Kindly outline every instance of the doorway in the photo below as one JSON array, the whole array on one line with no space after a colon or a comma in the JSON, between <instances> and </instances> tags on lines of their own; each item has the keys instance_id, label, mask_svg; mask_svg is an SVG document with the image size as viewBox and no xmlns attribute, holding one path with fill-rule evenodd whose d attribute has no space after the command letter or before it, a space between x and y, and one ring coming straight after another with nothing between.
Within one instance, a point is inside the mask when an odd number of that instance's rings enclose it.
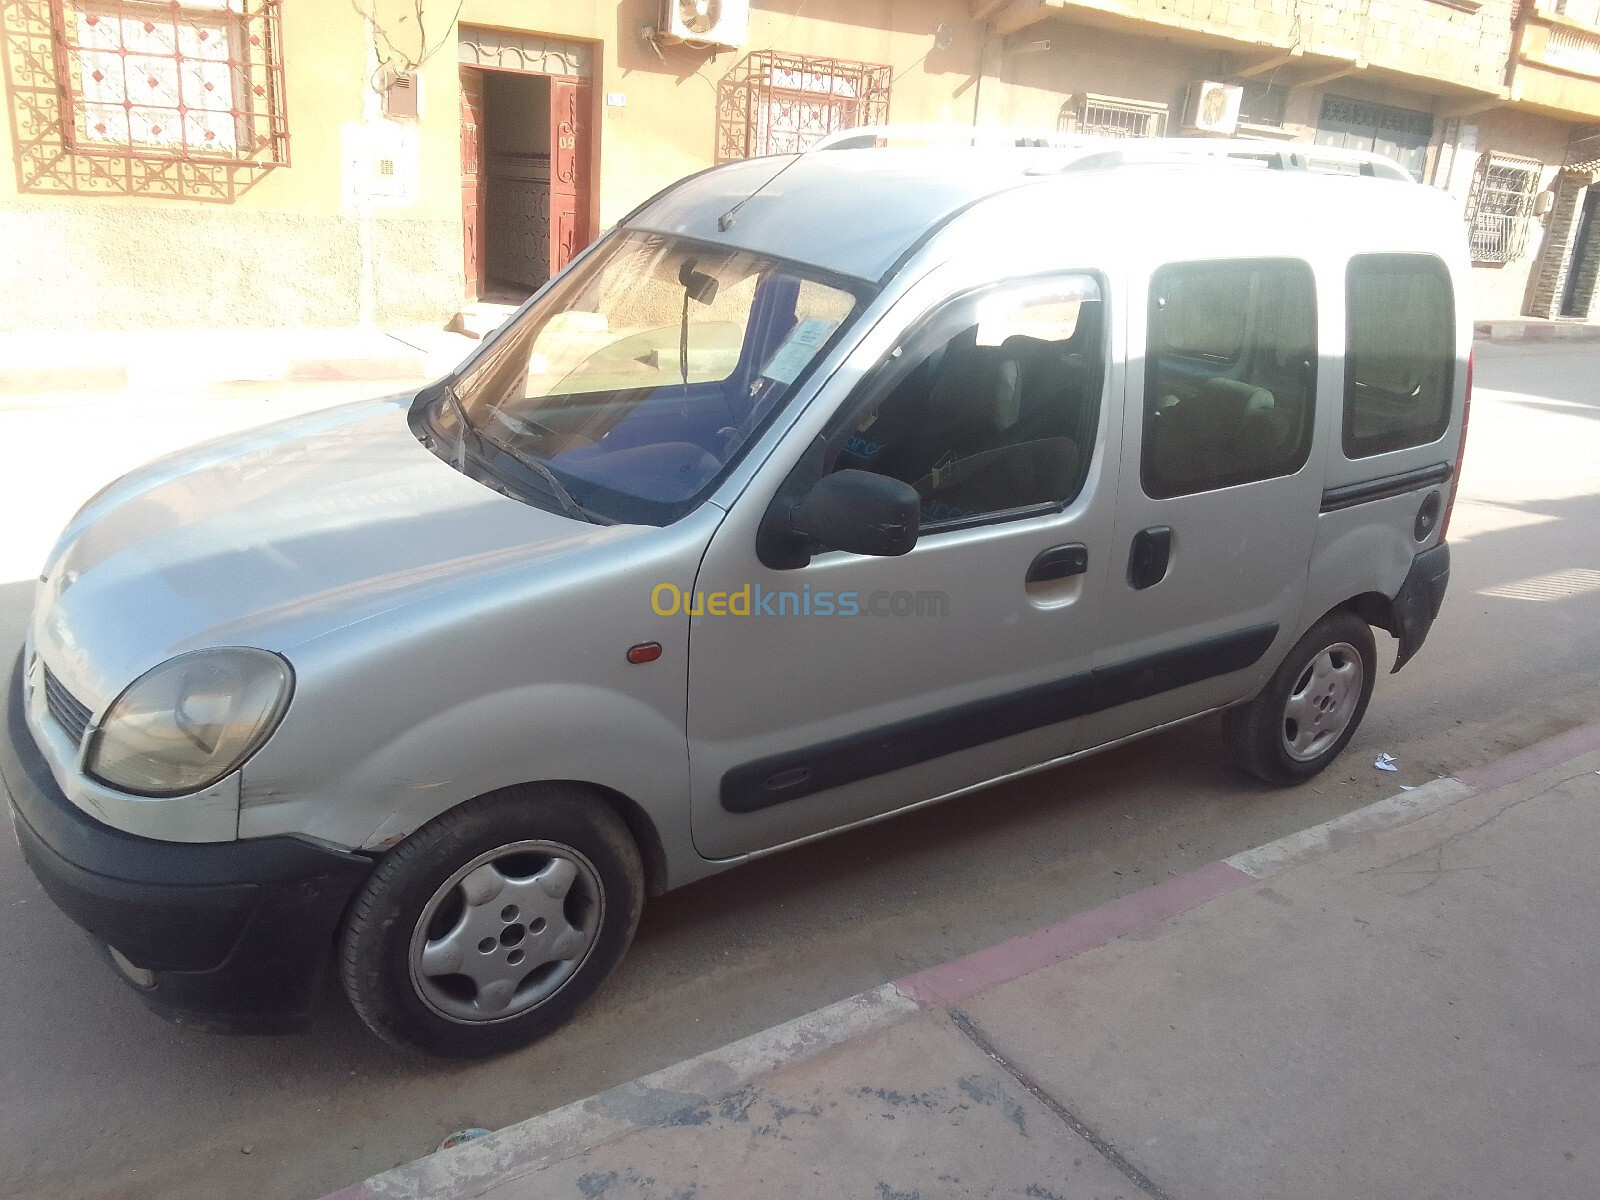
<instances>
[{"instance_id":1,"label":"doorway","mask_svg":"<svg viewBox=\"0 0 1600 1200\"><path fill-rule=\"evenodd\" d=\"M462 65L461 74L462 203L466 300L518 304L558 272L588 243L590 87L587 80L529 71Z\"/></svg>"},{"instance_id":2,"label":"doorway","mask_svg":"<svg viewBox=\"0 0 1600 1200\"><path fill-rule=\"evenodd\" d=\"M1586 190L1564 286L1559 315L1568 318L1588 318L1600 269L1600 240L1595 229L1597 207L1600 207L1600 190L1592 186Z\"/></svg>"}]
</instances>

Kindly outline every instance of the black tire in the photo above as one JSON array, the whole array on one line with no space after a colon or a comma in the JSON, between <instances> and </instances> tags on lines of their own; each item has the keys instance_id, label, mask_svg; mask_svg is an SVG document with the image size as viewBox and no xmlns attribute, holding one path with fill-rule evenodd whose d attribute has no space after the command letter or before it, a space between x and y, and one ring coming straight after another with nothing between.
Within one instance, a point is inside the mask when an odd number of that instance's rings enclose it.
<instances>
[{"instance_id":1,"label":"black tire","mask_svg":"<svg viewBox=\"0 0 1600 1200\"><path fill-rule=\"evenodd\" d=\"M1359 726L1369 702L1377 672L1377 655L1371 629L1361 618L1343 609L1323 617L1294 647L1256 698L1224 713L1223 730L1232 757L1243 770L1264 781L1285 786L1308 779L1325 769L1350 741ZM1322 653L1340 647L1349 648L1330 655L1328 662L1336 667L1353 649L1362 675L1358 693L1349 695L1354 705L1336 736L1307 729L1312 741L1301 749L1302 758L1290 751L1291 735L1300 736L1302 727L1287 713L1291 698L1305 698L1311 672ZM1330 715L1345 717L1341 709Z\"/></svg>"},{"instance_id":2,"label":"black tire","mask_svg":"<svg viewBox=\"0 0 1600 1200\"><path fill-rule=\"evenodd\" d=\"M645 892L639 852L623 821L604 801L573 785L539 783L484 795L436 818L387 854L352 902L340 938L339 963L343 986L358 1015L375 1033L392 1044L440 1056L466 1058L487 1056L522 1047L558 1029L598 989L625 953L637 926ZM459 871L483 857L498 854L494 869L527 874L561 860L576 880L563 895L545 902L560 909L550 921L570 920L570 936L587 942L581 952L539 965L521 984L501 983L502 988L555 989L537 1002L513 1001L510 1016L447 1014L440 1004L471 1008L480 988L469 976L424 972L413 952L420 947L433 948L436 928L463 927L468 916L487 921L491 905L469 911L461 881L445 889ZM505 926L501 940L508 960L524 937L536 958L545 920ZM418 925L429 905L435 908L426 931ZM516 973L497 959L490 969ZM515 848L536 843L538 851Z\"/></svg>"}]
</instances>

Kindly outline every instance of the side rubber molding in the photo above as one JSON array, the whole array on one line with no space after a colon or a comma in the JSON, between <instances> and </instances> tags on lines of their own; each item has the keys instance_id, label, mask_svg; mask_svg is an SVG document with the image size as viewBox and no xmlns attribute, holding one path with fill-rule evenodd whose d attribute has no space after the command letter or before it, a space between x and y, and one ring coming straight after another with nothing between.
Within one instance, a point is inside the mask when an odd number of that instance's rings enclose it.
<instances>
[{"instance_id":1,"label":"side rubber molding","mask_svg":"<svg viewBox=\"0 0 1600 1200\"><path fill-rule=\"evenodd\" d=\"M721 806L730 813L749 813L1004 738L1059 723L1249 667L1264 655L1278 635L1277 624L1257 626L1008 694L972 702L820 744L743 764L725 773L721 782Z\"/></svg>"},{"instance_id":2,"label":"side rubber molding","mask_svg":"<svg viewBox=\"0 0 1600 1200\"><path fill-rule=\"evenodd\" d=\"M1441 607L1449 579L1450 555L1448 544L1441 544L1417 554L1403 583L1389 607L1392 624L1383 626L1400 642L1392 672L1396 672L1410 660L1422 646Z\"/></svg>"},{"instance_id":3,"label":"side rubber molding","mask_svg":"<svg viewBox=\"0 0 1600 1200\"><path fill-rule=\"evenodd\" d=\"M1440 485L1452 479L1453 471L1449 463L1440 463L1431 466L1326 489L1321 499L1320 512L1327 513L1396 496L1405 495L1425 487Z\"/></svg>"},{"instance_id":4,"label":"side rubber molding","mask_svg":"<svg viewBox=\"0 0 1600 1200\"><path fill-rule=\"evenodd\" d=\"M301 1027L310 1015L346 903L373 866L368 858L284 836L220 843L173 843L138 837L99 823L71 803L59 788L26 723L22 700L22 664L20 656L4 696L5 720L0 742L0 771L23 856L52 902L111 954L118 971L154 1011L178 1023L223 1032L285 1032Z\"/></svg>"}]
</instances>

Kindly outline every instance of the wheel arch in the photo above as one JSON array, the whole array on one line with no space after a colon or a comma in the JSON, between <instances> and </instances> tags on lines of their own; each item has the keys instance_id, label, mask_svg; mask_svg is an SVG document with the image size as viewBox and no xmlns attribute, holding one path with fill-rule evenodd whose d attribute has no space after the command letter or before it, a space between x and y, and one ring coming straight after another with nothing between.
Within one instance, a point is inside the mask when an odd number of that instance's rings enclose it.
<instances>
[{"instance_id":1,"label":"wheel arch","mask_svg":"<svg viewBox=\"0 0 1600 1200\"><path fill-rule=\"evenodd\" d=\"M1349 598L1337 605L1310 624L1314 624L1335 612L1342 610L1351 611L1371 626L1393 635L1397 632L1393 600L1379 592L1368 591Z\"/></svg>"},{"instance_id":2,"label":"wheel arch","mask_svg":"<svg viewBox=\"0 0 1600 1200\"><path fill-rule=\"evenodd\" d=\"M659 896L668 890L669 868L664 844L653 820L643 807L629 797L614 789L581 780L553 780L544 782L562 783L589 792L611 808L625 824L639 853L644 874L646 894L651 897Z\"/></svg>"},{"instance_id":3,"label":"wheel arch","mask_svg":"<svg viewBox=\"0 0 1600 1200\"><path fill-rule=\"evenodd\" d=\"M1351 611L1371 627L1385 631L1397 640L1398 646L1391 673L1399 671L1421 648L1441 607L1450 576L1450 553L1448 544L1442 542L1414 556L1402 583L1392 596L1379 591L1368 590L1347 598L1324 613L1323 617L1340 610Z\"/></svg>"}]
</instances>

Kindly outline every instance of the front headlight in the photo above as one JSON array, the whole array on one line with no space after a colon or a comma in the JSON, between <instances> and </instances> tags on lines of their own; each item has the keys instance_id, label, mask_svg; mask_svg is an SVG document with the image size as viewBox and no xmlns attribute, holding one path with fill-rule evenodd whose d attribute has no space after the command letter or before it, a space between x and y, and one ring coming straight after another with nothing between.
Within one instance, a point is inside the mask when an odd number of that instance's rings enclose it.
<instances>
[{"instance_id":1,"label":"front headlight","mask_svg":"<svg viewBox=\"0 0 1600 1200\"><path fill-rule=\"evenodd\" d=\"M247 647L202 650L176 657L147 672L127 688L109 708L86 749L85 771L96 780L127 792L151 796L181 795L207 787L239 767L275 730L288 706L293 676L288 664L276 654Z\"/></svg>"}]
</instances>

